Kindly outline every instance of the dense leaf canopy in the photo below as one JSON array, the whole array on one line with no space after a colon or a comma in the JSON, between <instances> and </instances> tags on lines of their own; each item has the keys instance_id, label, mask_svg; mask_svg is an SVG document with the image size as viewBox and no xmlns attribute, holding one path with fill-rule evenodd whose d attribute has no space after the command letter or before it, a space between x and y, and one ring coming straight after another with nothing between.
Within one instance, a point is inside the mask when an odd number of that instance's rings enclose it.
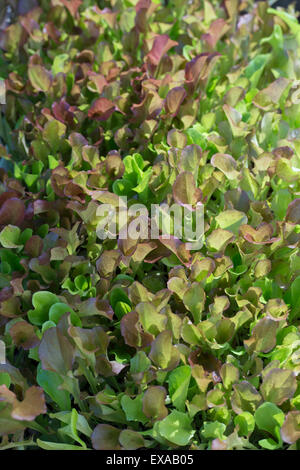
<instances>
[{"instance_id":1,"label":"dense leaf canopy","mask_svg":"<svg viewBox=\"0 0 300 470\"><path fill-rule=\"evenodd\" d=\"M6 105L1 105L0 142L0 338L6 349L6 363L0 366L0 449L150 449L298 449L300 440L300 355L300 254L300 26L292 6L287 10L275 9L271 2L200 0L162 2L158 0L43 0L0 33L0 78L6 81ZM97 234L98 210L104 204L117 205L118 196L127 196L128 205L175 204L194 209L199 202L204 207L204 243L199 250L190 249L185 238L143 237L123 239L119 225L115 238L100 239Z\"/></svg>"}]
</instances>

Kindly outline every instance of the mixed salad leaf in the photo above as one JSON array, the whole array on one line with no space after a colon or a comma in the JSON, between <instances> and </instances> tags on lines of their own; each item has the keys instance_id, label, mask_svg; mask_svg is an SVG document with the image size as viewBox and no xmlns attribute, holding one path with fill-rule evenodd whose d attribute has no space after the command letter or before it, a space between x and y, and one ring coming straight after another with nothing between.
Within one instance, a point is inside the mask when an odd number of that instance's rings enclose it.
<instances>
[{"instance_id":1,"label":"mixed salad leaf","mask_svg":"<svg viewBox=\"0 0 300 470\"><path fill-rule=\"evenodd\" d=\"M39 0L30 10L0 33L0 78L6 82L6 104L1 106L0 137L0 339L7 357L0 366L0 449L88 450L183 449L300 449L300 256L300 26L293 6L275 9L273 2L245 0L168 0ZM204 244L195 251L171 232L171 238L122 238L119 226L115 238L98 239L99 208L105 203L115 207L120 196L126 197L129 207L139 203L150 209L152 203L162 206L173 203L194 208L200 201L204 208Z\"/></svg>"}]
</instances>

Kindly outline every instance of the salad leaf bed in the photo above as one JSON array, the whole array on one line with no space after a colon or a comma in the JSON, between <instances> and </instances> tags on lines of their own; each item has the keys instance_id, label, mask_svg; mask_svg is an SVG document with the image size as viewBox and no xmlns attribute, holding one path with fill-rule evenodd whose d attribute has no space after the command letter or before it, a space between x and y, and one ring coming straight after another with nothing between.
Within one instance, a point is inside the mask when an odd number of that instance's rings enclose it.
<instances>
[{"instance_id":1,"label":"salad leaf bed","mask_svg":"<svg viewBox=\"0 0 300 470\"><path fill-rule=\"evenodd\" d=\"M271 2L199 0L190 1L128 0L41 0L0 34L0 77L6 81L6 104L1 106L0 142L0 338L7 360L0 367L0 449L48 450L225 449L300 449L300 254L300 27L293 7L275 9ZM104 203L116 207L119 196L127 197L128 205L176 204L195 207L200 202L204 208L204 243L199 250L188 249L187 242L178 238L122 238L118 226L116 238L100 239L97 235L98 211Z\"/></svg>"}]
</instances>

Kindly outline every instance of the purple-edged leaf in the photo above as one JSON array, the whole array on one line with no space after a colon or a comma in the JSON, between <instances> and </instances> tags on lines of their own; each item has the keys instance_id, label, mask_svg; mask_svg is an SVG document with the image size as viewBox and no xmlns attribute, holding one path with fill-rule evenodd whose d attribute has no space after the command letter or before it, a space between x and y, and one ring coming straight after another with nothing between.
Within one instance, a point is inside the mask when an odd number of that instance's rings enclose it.
<instances>
[{"instance_id":1,"label":"purple-edged leaf","mask_svg":"<svg viewBox=\"0 0 300 470\"><path fill-rule=\"evenodd\" d=\"M115 111L116 107L113 102L105 98L98 98L93 104L90 108L88 112L88 116L89 118L101 121L106 121L112 114Z\"/></svg>"},{"instance_id":2,"label":"purple-edged leaf","mask_svg":"<svg viewBox=\"0 0 300 470\"><path fill-rule=\"evenodd\" d=\"M142 435L135 431L128 429L124 429L126 430L122 430L119 437L119 441L122 446L125 450L135 450L145 446L145 442L143 437L142 436Z\"/></svg>"},{"instance_id":3,"label":"purple-edged leaf","mask_svg":"<svg viewBox=\"0 0 300 470\"><path fill-rule=\"evenodd\" d=\"M33 386L27 389L23 400L19 401L14 393L10 391L5 385L0 385L0 402L4 401L10 403L12 406L11 417L19 421L32 421L41 414L45 414L47 411L43 389L39 387Z\"/></svg>"},{"instance_id":4,"label":"purple-edged leaf","mask_svg":"<svg viewBox=\"0 0 300 470\"><path fill-rule=\"evenodd\" d=\"M28 72L28 76L31 83L31 84L36 91L40 91L45 93L48 92L51 86L52 82L52 74L41 65L29 65Z\"/></svg>"},{"instance_id":5,"label":"purple-edged leaf","mask_svg":"<svg viewBox=\"0 0 300 470\"><path fill-rule=\"evenodd\" d=\"M67 9L73 17L75 17L78 11L78 10L82 3L82 0L60 0L61 2Z\"/></svg>"},{"instance_id":6,"label":"purple-edged leaf","mask_svg":"<svg viewBox=\"0 0 300 470\"><path fill-rule=\"evenodd\" d=\"M283 77L279 77L279 78L257 93L254 98L253 101L254 104L261 109L268 111L277 106L282 95L289 85L291 81Z\"/></svg>"},{"instance_id":7,"label":"purple-edged leaf","mask_svg":"<svg viewBox=\"0 0 300 470\"><path fill-rule=\"evenodd\" d=\"M201 319L201 315L205 305L206 295L202 286L199 283L195 282L185 291L183 298L183 302L186 308L192 313L194 320L195 324L199 323Z\"/></svg>"},{"instance_id":8,"label":"purple-edged leaf","mask_svg":"<svg viewBox=\"0 0 300 470\"><path fill-rule=\"evenodd\" d=\"M166 113L171 115L172 117L176 116L180 107L184 100L187 95L186 90L182 87L173 87L168 93L166 97L165 104Z\"/></svg>"},{"instance_id":9,"label":"purple-edged leaf","mask_svg":"<svg viewBox=\"0 0 300 470\"><path fill-rule=\"evenodd\" d=\"M246 191L242 190L239 188L235 189L233 189L226 192L224 196L225 201L227 206L228 206L228 209L234 209L242 212L247 213L250 207L250 202L249 197Z\"/></svg>"},{"instance_id":10,"label":"purple-edged leaf","mask_svg":"<svg viewBox=\"0 0 300 470\"><path fill-rule=\"evenodd\" d=\"M154 39L153 45L151 51L148 53L147 58L151 65L156 66L158 65L162 58L164 54L165 54L169 51L168 50L177 45L178 43L170 39L167 35L163 34L158 36Z\"/></svg>"},{"instance_id":11,"label":"purple-edged leaf","mask_svg":"<svg viewBox=\"0 0 300 470\"><path fill-rule=\"evenodd\" d=\"M9 333L12 338L14 343L17 347L21 347L26 350L36 347L40 342L35 332L34 326L25 321L20 321L16 323L9 329Z\"/></svg>"},{"instance_id":12,"label":"purple-edged leaf","mask_svg":"<svg viewBox=\"0 0 300 470\"><path fill-rule=\"evenodd\" d=\"M296 410L295 411L291 411L286 414L285 420L281 428L281 436L284 442L286 442L290 444L292 444L297 441L300 437L300 411Z\"/></svg>"},{"instance_id":13,"label":"purple-edged leaf","mask_svg":"<svg viewBox=\"0 0 300 470\"><path fill-rule=\"evenodd\" d=\"M144 332L139 321L139 316L137 312L133 311L123 316L121 320L121 332L125 342L128 345L137 348L143 348L151 344L153 340L153 336L146 332Z\"/></svg>"},{"instance_id":14,"label":"purple-edged leaf","mask_svg":"<svg viewBox=\"0 0 300 470\"><path fill-rule=\"evenodd\" d=\"M245 239L250 243L258 245L263 244L270 244L279 240L279 237L272 237L274 230L272 224L263 223L256 229L255 229L249 225L242 225L240 228L240 232Z\"/></svg>"},{"instance_id":15,"label":"purple-edged leaf","mask_svg":"<svg viewBox=\"0 0 300 470\"><path fill-rule=\"evenodd\" d=\"M23 201L17 198L11 198L6 200L1 207L0 212L0 225L7 225L9 224L17 226L21 225L24 219L25 215L25 206Z\"/></svg>"},{"instance_id":16,"label":"purple-edged leaf","mask_svg":"<svg viewBox=\"0 0 300 470\"><path fill-rule=\"evenodd\" d=\"M291 202L288 206L286 217L286 219L287 221L292 223L299 224L300 222L300 198L298 198Z\"/></svg>"},{"instance_id":17,"label":"purple-edged leaf","mask_svg":"<svg viewBox=\"0 0 300 470\"><path fill-rule=\"evenodd\" d=\"M154 364L158 367L164 370L172 370L178 365L180 356L179 350L172 345L172 332L167 330L160 333L153 342L151 348L150 352L149 357Z\"/></svg>"},{"instance_id":18,"label":"purple-edged leaf","mask_svg":"<svg viewBox=\"0 0 300 470\"><path fill-rule=\"evenodd\" d=\"M113 275L113 274L119 263L119 261L121 257L121 253L117 250L107 250L106 252L105 250L97 261L96 266L98 271L101 276L101 277L108 278Z\"/></svg>"},{"instance_id":19,"label":"purple-edged leaf","mask_svg":"<svg viewBox=\"0 0 300 470\"><path fill-rule=\"evenodd\" d=\"M193 144L183 148L180 155L179 163L179 167L182 171L191 173L194 175L195 181L197 181L198 171L202 155L202 151L201 147L195 144Z\"/></svg>"},{"instance_id":20,"label":"purple-edged leaf","mask_svg":"<svg viewBox=\"0 0 300 470\"><path fill-rule=\"evenodd\" d=\"M216 153L218 154L214 154L211 160L211 164L215 167L217 168L224 173L227 178L231 180L233 179L237 179L239 175L239 171L236 171L236 166L237 166L236 162L232 156L228 154Z\"/></svg>"},{"instance_id":21,"label":"purple-edged leaf","mask_svg":"<svg viewBox=\"0 0 300 470\"><path fill-rule=\"evenodd\" d=\"M79 349L85 353L93 353L106 354L108 346L110 339L103 329L102 327L98 326L91 329L87 329L73 326L71 326L68 331L69 334L72 338Z\"/></svg>"},{"instance_id":22,"label":"purple-edged leaf","mask_svg":"<svg viewBox=\"0 0 300 470\"><path fill-rule=\"evenodd\" d=\"M166 391L164 387L160 386L150 386L146 391L143 397L143 413L149 418L153 421L158 421L164 419L168 414L168 410L165 405Z\"/></svg>"},{"instance_id":23,"label":"purple-edged leaf","mask_svg":"<svg viewBox=\"0 0 300 470\"><path fill-rule=\"evenodd\" d=\"M185 68L185 74L186 82L190 90L194 91L200 81L205 81L209 75L216 61L221 56L218 52L211 54L205 52L197 56L189 62L187 64Z\"/></svg>"},{"instance_id":24,"label":"purple-edged leaf","mask_svg":"<svg viewBox=\"0 0 300 470\"><path fill-rule=\"evenodd\" d=\"M201 39L206 41L209 46L213 49L214 49L216 45L219 40L229 29L230 28L226 21L222 18L217 18L217 19L213 21L210 25L208 32L209 33L203 34Z\"/></svg>"}]
</instances>

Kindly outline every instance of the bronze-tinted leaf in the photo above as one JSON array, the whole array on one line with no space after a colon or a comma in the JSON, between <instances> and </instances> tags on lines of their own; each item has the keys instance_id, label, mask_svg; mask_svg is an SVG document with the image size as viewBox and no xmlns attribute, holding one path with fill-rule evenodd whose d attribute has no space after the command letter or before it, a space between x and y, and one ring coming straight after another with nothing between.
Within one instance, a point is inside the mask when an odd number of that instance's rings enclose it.
<instances>
[{"instance_id":1,"label":"bronze-tinted leaf","mask_svg":"<svg viewBox=\"0 0 300 470\"><path fill-rule=\"evenodd\" d=\"M78 10L82 3L82 0L61 0L61 2L68 10L73 17L77 15Z\"/></svg>"},{"instance_id":2,"label":"bronze-tinted leaf","mask_svg":"<svg viewBox=\"0 0 300 470\"><path fill-rule=\"evenodd\" d=\"M177 177L175 182L173 186L173 197L178 204L196 205L195 204L200 201L202 193L200 189L196 187L195 180L192 173L186 171L177 176Z\"/></svg>"},{"instance_id":3,"label":"bronze-tinted leaf","mask_svg":"<svg viewBox=\"0 0 300 470\"><path fill-rule=\"evenodd\" d=\"M288 86L291 81L283 77L280 77L270 84L265 88L259 91L255 96L253 102L256 106L264 110L269 110L277 106L282 95L285 90Z\"/></svg>"},{"instance_id":4,"label":"bronze-tinted leaf","mask_svg":"<svg viewBox=\"0 0 300 470\"><path fill-rule=\"evenodd\" d=\"M179 166L182 171L191 172L197 182L199 166L202 156L202 150L200 146L195 144L191 144L183 148L181 152L179 162Z\"/></svg>"},{"instance_id":5,"label":"bronze-tinted leaf","mask_svg":"<svg viewBox=\"0 0 300 470\"><path fill-rule=\"evenodd\" d=\"M284 320L287 318L288 314L288 307L285 302L281 299L275 298L277 299L272 299L268 300L266 307L265 306L268 316L270 316L273 320L278 321Z\"/></svg>"},{"instance_id":6,"label":"bronze-tinted leaf","mask_svg":"<svg viewBox=\"0 0 300 470\"><path fill-rule=\"evenodd\" d=\"M233 385L239 381L239 371L237 367L230 363L226 363L224 364L223 364L220 371L220 375L222 379L222 381L226 389L230 389Z\"/></svg>"},{"instance_id":7,"label":"bronze-tinted leaf","mask_svg":"<svg viewBox=\"0 0 300 470\"><path fill-rule=\"evenodd\" d=\"M212 375L210 372L206 371L205 370L203 366L198 364L194 364L192 368L192 376L195 380L200 391L200 392L205 393L207 389L209 384L213 381Z\"/></svg>"},{"instance_id":8,"label":"bronze-tinted leaf","mask_svg":"<svg viewBox=\"0 0 300 470\"><path fill-rule=\"evenodd\" d=\"M156 366L162 369L166 370L170 370L174 369L177 365L180 357L179 350L172 345L172 335L171 331L167 330L160 333L155 339L152 344L150 353L149 357Z\"/></svg>"},{"instance_id":9,"label":"bronze-tinted leaf","mask_svg":"<svg viewBox=\"0 0 300 470\"><path fill-rule=\"evenodd\" d=\"M33 325L25 321L19 321L12 326L9 330L9 334L10 334L12 338L14 343L17 347L21 347L26 350L36 347L40 342L35 332Z\"/></svg>"},{"instance_id":10,"label":"bronze-tinted leaf","mask_svg":"<svg viewBox=\"0 0 300 470\"><path fill-rule=\"evenodd\" d=\"M112 179L120 178L122 177L125 170L124 164L119 154L120 153L113 151L115 152L110 152L107 156L105 161L106 169L106 170L110 177L114 178Z\"/></svg>"},{"instance_id":11,"label":"bronze-tinted leaf","mask_svg":"<svg viewBox=\"0 0 300 470\"><path fill-rule=\"evenodd\" d=\"M203 287L198 283L194 282L185 292L182 299L185 306L192 314L196 325L200 322L202 312L204 308L206 297Z\"/></svg>"},{"instance_id":12,"label":"bronze-tinted leaf","mask_svg":"<svg viewBox=\"0 0 300 470\"><path fill-rule=\"evenodd\" d=\"M47 411L43 389L39 387L32 386L25 392L25 396L23 402L15 401L13 405L12 416L15 419L19 420L32 421L41 414L45 414Z\"/></svg>"},{"instance_id":13,"label":"bronze-tinted leaf","mask_svg":"<svg viewBox=\"0 0 300 470\"><path fill-rule=\"evenodd\" d=\"M66 375L72 368L73 361L74 357L74 350L72 346L66 337L60 332L58 328L49 328L43 335L39 349L39 356L41 360L43 369L59 373L61 375Z\"/></svg>"},{"instance_id":14,"label":"bronze-tinted leaf","mask_svg":"<svg viewBox=\"0 0 300 470\"><path fill-rule=\"evenodd\" d=\"M191 267L191 271L190 278L193 282L195 280L199 282L203 279L207 278L211 275L215 268L215 263L213 259L206 257L208 258L199 259L201 260L197 259L193 263Z\"/></svg>"},{"instance_id":15,"label":"bronze-tinted leaf","mask_svg":"<svg viewBox=\"0 0 300 470\"><path fill-rule=\"evenodd\" d=\"M250 339L244 341L245 346L251 351L260 352L266 353L272 350L276 344L276 334L278 327L278 323L272 319L266 317L259 320L252 330L252 335Z\"/></svg>"},{"instance_id":16,"label":"bronze-tinted leaf","mask_svg":"<svg viewBox=\"0 0 300 470\"><path fill-rule=\"evenodd\" d=\"M189 357L188 360L192 367L196 365L198 365L202 366L205 372L208 373L213 373L216 375L214 376L219 376L220 370L222 364L221 362L215 355L208 351L205 351L201 349L197 349L193 351L192 352Z\"/></svg>"},{"instance_id":17,"label":"bronze-tinted leaf","mask_svg":"<svg viewBox=\"0 0 300 470\"><path fill-rule=\"evenodd\" d=\"M159 240L161 244L169 250L177 256L181 261L184 265L189 265L190 259L190 253L185 243L181 242L182 241L177 238L172 236L170 236L169 240L168 238L164 238L160 236ZM164 256L168 256L168 252L162 251L163 255ZM151 254L153 257L156 253L155 249Z\"/></svg>"},{"instance_id":18,"label":"bronze-tinted leaf","mask_svg":"<svg viewBox=\"0 0 300 470\"><path fill-rule=\"evenodd\" d=\"M209 28L208 33L202 35L202 40L204 40L208 43L211 48L215 48L216 45L219 40L228 30L230 28L226 21L222 18L218 18L211 23Z\"/></svg>"},{"instance_id":19,"label":"bronze-tinted leaf","mask_svg":"<svg viewBox=\"0 0 300 470\"><path fill-rule=\"evenodd\" d=\"M216 52L217 53L210 54L205 52L197 56L186 64L185 71L185 75L186 81L191 91L193 91L201 80L206 80L210 72L214 65L215 61L219 58L220 54Z\"/></svg>"},{"instance_id":20,"label":"bronze-tinted leaf","mask_svg":"<svg viewBox=\"0 0 300 470\"><path fill-rule=\"evenodd\" d=\"M29 65L28 72L29 79L31 83L31 84L36 91L40 91L46 93L50 89L52 82L52 74L41 65Z\"/></svg>"},{"instance_id":21,"label":"bronze-tinted leaf","mask_svg":"<svg viewBox=\"0 0 300 470\"><path fill-rule=\"evenodd\" d=\"M256 409L262 402L262 398L258 391L257 391L253 385L246 381L243 381L233 386L234 391L231 397L231 402L233 410L238 414L242 413L243 411L247 411L253 414Z\"/></svg>"},{"instance_id":22,"label":"bronze-tinted leaf","mask_svg":"<svg viewBox=\"0 0 300 470\"><path fill-rule=\"evenodd\" d=\"M293 397L297 387L297 381L295 376L292 370L288 370L276 368L274 368L267 373L264 378L261 387L261 392L265 401L269 401L277 405L281 405L285 401Z\"/></svg>"},{"instance_id":23,"label":"bronze-tinted leaf","mask_svg":"<svg viewBox=\"0 0 300 470\"><path fill-rule=\"evenodd\" d=\"M215 167L217 168L224 173L227 178L231 180L236 179L238 178L239 174L237 170L236 169L237 164L233 157L229 154L225 154L217 153L218 154L214 154L211 160L211 164Z\"/></svg>"},{"instance_id":24,"label":"bronze-tinted leaf","mask_svg":"<svg viewBox=\"0 0 300 470\"><path fill-rule=\"evenodd\" d=\"M269 259L266 259L258 261L255 267L254 273L256 278L260 278L264 277L271 271L272 265L270 260Z\"/></svg>"},{"instance_id":25,"label":"bronze-tinted leaf","mask_svg":"<svg viewBox=\"0 0 300 470\"><path fill-rule=\"evenodd\" d=\"M113 274L119 263L120 257L121 257L121 253L117 250L108 250L103 252L103 253L97 261L97 269L100 275L105 278L108 278L113 275Z\"/></svg>"},{"instance_id":26,"label":"bronze-tinted leaf","mask_svg":"<svg viewBox=\"0 0 300 470\"><path fill-rule=\"evenodd\" d=\"M10 403L12 405L11 414L11 418L21 421L32 421L41 414L45 414L47 411L43 389L39 387L33 386L26 390L25 395L23 401L19 401L16 397L16 395L7 388L6 385L0 385L0 402L3 401Z\"/></svg>"},{"instance_id":27,"label":"bronze-tinted leaf","mask_svg":"<svg viewBox=\"0 0 300 470\"><path fill-rule=\"evenodd\" d=\"M25 207L24 203L21 199L15 198L11 198L6 200L1 207L0 212L0 225L7 225L9 224L17 226L21 225L24 219L25 215Z\"/></svg>"},{"instance_id":28,"label":"bronze-tinted leaf","mask_svg":"<svg viewBox=\"0 0 300 470\"><path fill-rule=\"evenodd\" d=\"M186 136L183 133L176 129L173 129L169 131L167 137L167 141L169 146L177 148L182 149L186 146L187 140Z\"/></svg>"},{"instance_id":29,"label":"bronze-tinted leaf","mask_svg":"<svg viewBox=\"0 0 300 470\"><path fill-rule=\"evenodd\" d=\"M168 410L165 405L166 391L164 387L160 386L150 386L146 391L143 397L143 413L149 418L154 421L164 419L168 414Z\"/></svg>"},{"instance_id":30,"label":"bronze-tinted leaf","mask_svg":"<svg viewBox=\"0 0 300 470\"><path fill-rule=\"evenodd\" d=\"M168 93L166 97L165 103L165 107L167 114L169 114L173 117L177 115L179 108L187 95L185 89L182 87L173 87Z\"/></svg>"},{"instance_id":31,"label":"bronze-tinted leaf","mask_svg":"<svg viewBox=\"0 0 300 470\"><path fill-rule=\"evenodd\" d=\"M121 332L126 344L133 347L139 348L143 348L151 344L153 337L152 335L148 333L143 331L141 325L139 321L139 317L138 312L132 311L123 316L121 320Z\"/></svg>"},{"instance_id":32,"label":"bronze-tinted leaf","mask_svg":"<svg viewBox=\"0 0 300 470\"><path fill-rule=\"evenodd\" d=\"M286 442L290 444L292 444L297 441L300 437L300 411L296 410L297 411L291 411L287 414L284 422L281 428L281 436L284 442Z\"/></svg>"},{"instance_id":33,"label":"bronze-tinted leaf","mask_svg":"<svg viewBox=\"0 0 300 470\"><path fill-rule=\"evenodd\" d=\"M94 449L99 450L120 450L119 437L122 430L107 424L98 424L94 430L91 437L93 446Z\"/></svg>"},{"instance_id":34,"label":"bronze-tinted leaf","mask_svg":"<svg viewBox=\"0 0 300 470\"><path fill-rule=\"evenodd\" d=\"M125 450L135 450L145 446L145 442L143 436L139 433L135 431L128 429L124 429L126 430L122 430L119 437L119 441L122 446Z\"/></svg>"},{"instance_id":35,"label":"bronze-tinted leaf","mask_svg":"<svg viewBox=\"0 0 300 470\"><path fill-rule=\"evenodd\" d=\"M93 103L88 112L88 117L92 119L95 119L101 121L106 121L112 114L115 110L116 108L113 102L105 98L99 98Z\"/></svg>"},{"instance_id":36,"label":"bronze-tinted leaf","mask_svg":"<svg viewBox=\"0 0 300 470\"><path fill-rule=\"evenodd\" d=\"M292 223L299 224L300 222L300 198L297 198L288 205L287 213L286 215L286 219L287 221Z\"/></svg>"},{"instance_id":37,"label":"bronze-tinted leaf","mask_svg":"<svg viewBox=\"0 0 300 470\"><path fill-rule=\"evenodd\" d=\"M245 224L240 227L240 232L245 239L250 243L258 245L261 244L270 244L281 239L278 237L272 237L273 233L273 228L271 224L263 223L256 229L255 229L249 225Z\"/></svg>"}]
</instances>

